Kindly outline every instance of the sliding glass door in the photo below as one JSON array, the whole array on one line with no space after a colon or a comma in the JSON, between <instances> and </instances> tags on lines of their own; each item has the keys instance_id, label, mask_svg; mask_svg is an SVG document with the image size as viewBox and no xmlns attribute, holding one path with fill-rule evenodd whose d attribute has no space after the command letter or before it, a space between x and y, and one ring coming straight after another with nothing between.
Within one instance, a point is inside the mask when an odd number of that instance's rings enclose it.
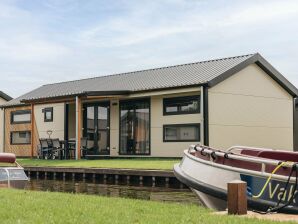
<instances>
[{"instance_id":1,"label":"sliding glass door","mask_svg":"<svg viewBox=\"0 0 298 224\"><path fill-rule=\"evenodd\" d=\"M86 104L84 107L84 136L87 140L88 154L95 155L109 155L109 137L110 133L109 126L109 102L100 102L102 103L90 104Z\"/></svg>"},{"instance_id":2,"label":"sliding glass door","mask_svg":"<svg viewBox=\"0 0 298 224\"><path fill-rule=\"evenodd\" d=\"M150 99L144 99L140 100L120 101L120 154L125 155L150 155Z\"/></svg>"}]
</instances>

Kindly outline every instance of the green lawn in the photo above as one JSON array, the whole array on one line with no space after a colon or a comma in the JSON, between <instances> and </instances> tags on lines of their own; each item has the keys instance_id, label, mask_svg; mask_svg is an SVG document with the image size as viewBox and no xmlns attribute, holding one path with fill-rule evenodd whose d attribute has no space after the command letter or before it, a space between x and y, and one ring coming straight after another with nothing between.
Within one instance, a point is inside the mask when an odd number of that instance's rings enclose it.
<instances>
[{"instance_id":1,"label":"green lawn","mask_svg":"<svg viewBox=\"0 0 298 224\"><path fill-rule=\"evenodd\" d=\"M268 223L275 223L271 221L260 221L255 219L241 218L230 216L220 216L212 214L209 210L195 205L189 205L173 203L147 201L118 198L112 198L96 196L77 194L45 192L38 192L7 189L0 189L0 217L1 223L9 224L20 223L18 224L29 223L69 223L73 224L78 223L86 223L90 224L95 223L150 223L154 224L158 223L165 224L202 223L206 224L213 223L232 223L230 224L253 223L259 224Z\"/></svg>"},{"instance_id":2,"label":"green lawn","mask_svg":"<svg viewBox=\"0 0 298 224\"><path fill-rule=\"evenodd\" d=\"M179 163L180 159L170 159L148 158L133 158L131 159L111 159L89 160L78 160L80 161L72 160L50 160L28 159L18 159L17 161L23 166L42 166L77 167L86 167L91 168L89 167L98 168L117 168L140 169L155 169L168 170L172 170L174 164Z\"/></svg>"}]
</instances>

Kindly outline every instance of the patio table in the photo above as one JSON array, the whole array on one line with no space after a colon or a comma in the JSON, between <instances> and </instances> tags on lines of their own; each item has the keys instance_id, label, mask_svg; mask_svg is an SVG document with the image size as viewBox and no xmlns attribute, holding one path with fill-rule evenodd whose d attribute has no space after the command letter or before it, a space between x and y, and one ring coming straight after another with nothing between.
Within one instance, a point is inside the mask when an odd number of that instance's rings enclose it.
<instances>
[{"instance_id":1,"label":"patio table","mask_svg":"<svg viewBox=\"0 0 298 224\"><path fill-rule=\"evenodd\" d=\"M63 147L65 150L64 158L65 160L70 159L70 151L75 150L76 148L76 143L75 139L71 139L67 140L60 140L60 144L64 146Z\"/></svg>"}]
</instances>

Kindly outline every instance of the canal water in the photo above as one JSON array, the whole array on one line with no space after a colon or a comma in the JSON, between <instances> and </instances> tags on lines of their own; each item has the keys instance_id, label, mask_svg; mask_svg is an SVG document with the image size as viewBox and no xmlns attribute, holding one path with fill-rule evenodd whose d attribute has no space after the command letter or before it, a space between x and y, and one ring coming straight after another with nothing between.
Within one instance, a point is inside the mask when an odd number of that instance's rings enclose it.
<instances>
[{"instance_id":1,"label":"canal water","mask_svg":"<svg viewBox=\"0 0 298 224\"><path fill-rule=\"evenodd\" d=\"M188 189L177 189L157 187L144 187L123 185L119 185L96 183L90 183L82 181L62 180L29 179L31 180L26 187L27 190L42 191L59 192L78 193L96 195L102 196L113 197L129 198L147 200L169 202L181 203L194 204L199 204L198 199L193 192Z\"/></svg>"}]
</instances>

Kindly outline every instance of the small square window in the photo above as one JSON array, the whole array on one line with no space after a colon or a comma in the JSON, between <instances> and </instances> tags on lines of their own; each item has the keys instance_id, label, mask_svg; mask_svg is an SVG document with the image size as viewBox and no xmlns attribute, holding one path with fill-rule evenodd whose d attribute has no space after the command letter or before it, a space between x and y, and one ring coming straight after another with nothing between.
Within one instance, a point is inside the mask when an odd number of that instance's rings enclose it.
<instances>
[{"instance_id":1,"label":"small square window","mask_svg":"<svg viewBox=\"0 0 298 224\"><path fill-rule=\"evenodd\" d=\"M16 132L11 132L10 135L10 141L11 145L20 145L31 144L31 132L29 131L14 131Z\"/></svg>"},{"instance_id":2,"label":"small square window","mask_svg":"<svg viewBox=\"0 0 298 224\"><path fill-rule=\"evenodd\" d=\"M50 108L44 108L43 113L44 111L44 122L52 122L53 120L53 107L48 107Z\"/></svg>"},{"instance_id":3,"label":"small square window","mask_svg":"<svg viewBox=\"0 0 298 224\"><path fill-rule=\"evenodd\" d=\"M200 140L200 124L176 124L172 125L164 125L163 128L163 138L164 142L199 142Z\"/></svg>"}]
</instances>

